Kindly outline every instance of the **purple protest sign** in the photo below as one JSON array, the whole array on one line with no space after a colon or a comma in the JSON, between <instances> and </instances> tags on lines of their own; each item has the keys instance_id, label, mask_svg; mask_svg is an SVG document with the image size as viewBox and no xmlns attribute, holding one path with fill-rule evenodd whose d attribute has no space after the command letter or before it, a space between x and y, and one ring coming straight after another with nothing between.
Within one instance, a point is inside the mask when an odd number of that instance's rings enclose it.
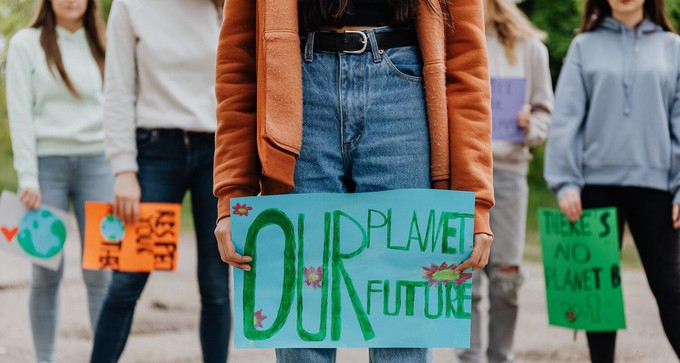
<instances>
[{"instance_id":1,"label":"purple protest sign","mask_svg":"<svg viewBox=\"0 0 680 363\"><path fill-rule=\"evenodd\" d=\"M492 102L492 115L493 127L492 138L495 140L501 140L515 142L524 142L524 132L517 124L517 115L525 102L526 78L491 78Z\"/></svg>"}]
</instances>

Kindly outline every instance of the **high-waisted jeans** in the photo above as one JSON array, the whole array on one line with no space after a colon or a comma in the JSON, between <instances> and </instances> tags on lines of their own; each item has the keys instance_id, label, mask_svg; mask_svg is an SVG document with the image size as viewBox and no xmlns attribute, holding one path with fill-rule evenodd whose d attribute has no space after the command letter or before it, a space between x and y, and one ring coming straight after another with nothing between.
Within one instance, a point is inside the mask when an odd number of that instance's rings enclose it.
<instances>
[{"instance_id":1,"label":"high-waisted jeans","mask_svg":"<svg viewBox=\"0 0 680 363\"><path fill-rule=\"evenodd\" d=\"M422 79L422 63L418 47L402 47L379 51L373 32L389 31L388 27L366 32L372 49L361 54L342 54L314 52L310 43L303 53L303 135L301 151L296 164L294 193L332 192L337 193L366 192L405 188L431 188L429 135ZM369 360L374 363L424 363L433 361L431 350L419 348L375 348L369 350ZM286 363L323 363L335 361L336 349L304 349L276 349L277 362Z\"/></svg>"},{"instance_id":2,"label":"high-waisted jeans","mask_svg":"<svg viewBox=\"0 0 680 363\"><path fill-rule=\"evenodd\" d=\"M44 156L38 158L39 182L43 203L64 210L68 211L70 201L72 201L78 223L80 235L84 237L85 219L85 201L111 202L113 190L113 176L108 162L102 153L101 155L63 156ZM55 345L58 327L59 297L59 288L63 275L63 260L58 270L55 271L33 264L29 305L30 318L37 362L55 362ZM110 271L99 271L83 270L83 277L87 289L89 318L93 328L95 327L111 276Z\"/></svg>"},{"instance_id":3,"label":"high-waisted jeans","mask_svg":"<svg viewBox=\"0 0 680 363\"><path fill-rule=\"evenodd\" d=\"M138 129L137 134L138 163L139 167L138 176L141 188L143 202L165 202L180 203L187 190L191 191L192 208L197 244L199 290L201 295L200 335L204 362L226 362L230 333L231 316L229 293L229 267L221 261L214 232L217 215L217 199L212 195L213 176L214 134L184 132L180 130L154 130ZM122 353L130 331L136 303L149 277L149 273L115 272L103 307L96 333L91 362L116 362ZM182 286L177 286L179 292Z\"/></svg>"}]
</instances>

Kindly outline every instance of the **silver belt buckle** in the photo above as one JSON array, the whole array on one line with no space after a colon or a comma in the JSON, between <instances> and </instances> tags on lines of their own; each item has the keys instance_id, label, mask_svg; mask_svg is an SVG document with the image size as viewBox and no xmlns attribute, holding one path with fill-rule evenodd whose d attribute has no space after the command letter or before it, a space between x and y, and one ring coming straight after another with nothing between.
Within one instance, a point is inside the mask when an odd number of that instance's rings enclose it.
<instances>
[{"instance_id":1,"label":"silver belt buckle","mask_svg":"<svg viewBox=\"0 0 680 363\"><path fill-rule=\"evenodd\" d=\"M367 36L364 32L360 31L347 30L343 33L353 33L361 35L362 39L362 48L358 50L347 50L343 51L343 53L356 54L360 54L364 52L366 50L368 42Z\"/></svg>"}]
</instances>

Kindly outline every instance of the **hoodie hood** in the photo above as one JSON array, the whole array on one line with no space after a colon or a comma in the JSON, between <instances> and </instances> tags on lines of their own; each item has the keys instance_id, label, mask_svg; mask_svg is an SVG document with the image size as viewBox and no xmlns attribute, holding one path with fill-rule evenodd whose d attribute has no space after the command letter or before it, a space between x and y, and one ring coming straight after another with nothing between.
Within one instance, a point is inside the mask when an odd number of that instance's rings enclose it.
<instances>
[{"instance_id":1,"label":"hoodie hood","mask_svg":"<svg viewBox=\"0 0 680 363\"><path fill-rule=\"evenodd\" d=\"M626 30L639 35L650 33L663 31L662 27L656 24L650 20L646 18L634 29L630 28L624 24L614 18L608 15L603 21L600 28L612 31L619 32L625 32Z\"/></svg>"},{"instance_id":2,"label":"hoodie hood","mask_svg":"<svg viewBox=\"0 0 680 363\"><path fill-rule=\"evenodd\" d=\"M623 82L625 101L623 113L628 116L632 112L631 97L631 89L635 80L635 73L636 65L638 58L638 48L637 44L640 38L648 34L659 32L663 32L662 28L653 22L646 18L635 28L630 28L621 22L608 15L603 21L599 28L608 31L614 32L620 34L620 40L624 55L623 63L624 67L623 72L624 75Z\"/></svg>"}]
</instances>

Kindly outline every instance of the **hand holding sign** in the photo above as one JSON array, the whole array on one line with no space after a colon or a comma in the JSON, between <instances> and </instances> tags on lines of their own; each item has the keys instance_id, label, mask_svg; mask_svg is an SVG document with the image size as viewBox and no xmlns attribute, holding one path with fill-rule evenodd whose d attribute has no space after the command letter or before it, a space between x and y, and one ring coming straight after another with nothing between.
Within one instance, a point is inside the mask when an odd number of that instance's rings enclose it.
<instances>
[{"instance_id":1,"label":"hand holding sign","mask_svg":"<svg viewBox=\"0 0 680 363\"><path fill-rule=\"evenodd\" d=\"M28 209L38 209L40 206L42 200L40 191L36 189L32 188L25 188L21 190L20 199Z\"/></svg>"},{"instance_id":2,"label":"hand holding sign","mask_svg":"<svg viewBox=\"0 0 680 363\"><path fill-rule=\"evenodd\" d=\"M517 119L517 124L523 131L525 139L529 132L531 124L531 115L532 107L528 104L524 104L521 108L518 114Z\"/></svg>"},{"instance_id":3,"label":"hand holding sign","mask_svg":"<svg viewBox=\"0 0 680 363\"><path fill-rule=\"evenodd\" d=\"M252 258L248 256L242 256L236 252L235 247L232 241L231 230L231 221L229 216L220 220L216 226L215 233L221 258L224 262L234 267L247 271L251 269L248 263L252 261Z\"/></svg>"},{"instance_id":4,"label":"hand holding sign","mask_svg":"<svg viewBox=\"0 0 680 363\"><path fill-rule=\"evenodd\" d=\"M116 175L114 190L113 214L121 218L124 224L134 224L139 222L141 191L136 172L121 172Z\"/></svg>"},{"instance_id":5,"label":"hand holding sign","mask_svg":"<svg viewBox=\"0 0 680 363\"><path fill-rule=\"evenodd\" d=\"M458 266L455 270L458 274L471 267L474 271L485 267L488 263L490 255L490 250L493 239L492 236L482 233L474 235L473 250L469 258Z\"/></svg>"},{"instance_id":6,"label":"hand holding sign","mask_svg":"<svg viewBox=\"0 0 680 363\"><path fill-rule=\"evenodd\" d=\"M580 191L576 189L568 189L559 196L558 201L561 210L566 217L574 224L583 214L582 207Z\"/></svg>"}]
</instances>

